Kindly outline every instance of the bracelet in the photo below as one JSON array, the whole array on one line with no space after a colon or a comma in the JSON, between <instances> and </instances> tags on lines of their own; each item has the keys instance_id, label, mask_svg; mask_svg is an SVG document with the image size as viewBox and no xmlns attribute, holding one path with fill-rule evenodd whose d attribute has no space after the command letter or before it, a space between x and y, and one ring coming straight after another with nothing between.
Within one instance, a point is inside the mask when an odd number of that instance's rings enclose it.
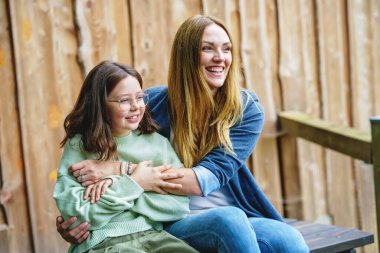
<instances>
[{"instance_id":1,"label":"bracelet","mask_svg":"<svg viewBox=\"0 0 380 253\"><path fill-rule=\"evenodd\" d=\"M121 177L123 175L128 175L128 176L132 175L131 167L131 163L129 161L125 162L123 162L125 161L121 162L120 167L120 173Z\"/></svg>"},{"instance_id":2,"label":"bracelet","mask_svg":"<svg viewBox=\"0 0 380 253\"><path fill-rule=\"evenodd\" d=\"M129 162L127 162L127 174L128 176L132 175L131 167L131 163Z\"/></svg>"}]
</instances>

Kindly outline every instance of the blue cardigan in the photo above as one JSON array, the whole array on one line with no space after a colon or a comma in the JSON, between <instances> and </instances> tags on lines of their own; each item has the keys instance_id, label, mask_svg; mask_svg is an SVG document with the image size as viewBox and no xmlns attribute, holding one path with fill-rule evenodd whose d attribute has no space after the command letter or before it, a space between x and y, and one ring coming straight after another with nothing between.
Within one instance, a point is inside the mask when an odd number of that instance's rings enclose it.
<instances>
[{"instance_id":1,"label":"blue cardigan","mask_svg":"<svg viewBox=\"0 0 380 253\"><path fill-rule=\"evenodd\" d=\"M230 136L235 154L230 153L226 153L224 148L220 147L214 149L202 159L198 165L208 169L216 176L219 181L221 186L227 185L228 188L238 207L242 209L249 217L264 217L284 221L281 216L271 204L258 185L245 163L252 152L257 142L263 126L264 118L264 111L256 96L253 92L246 90L241 90L243 105L246 105L243 114L242 120L235 124L230 130ZM154 119L160 127L159 133L170 140L170 112L167 88L162 86L146 89L146 91L149 95L149 100L148 105Z\"/></svg>"}]
</instances>

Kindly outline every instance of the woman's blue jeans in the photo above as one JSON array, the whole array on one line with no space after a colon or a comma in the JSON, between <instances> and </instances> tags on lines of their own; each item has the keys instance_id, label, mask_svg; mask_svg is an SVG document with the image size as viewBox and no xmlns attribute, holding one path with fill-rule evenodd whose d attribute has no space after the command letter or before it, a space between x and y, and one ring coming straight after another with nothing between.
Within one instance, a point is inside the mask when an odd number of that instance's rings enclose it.
<instances>
[{"instance_id":1,"label":"woman's blue jeans","mask_svg":"<svg viewBox=\"0 0 380 253\"><path fill-rule=\"evenodd\" d=\"M271 219L263 218L248 218L244 212L240 209L235 207L221 207L211 209L198 214L187 217L170 225L165 228L168 232L177 237L184 240L194 248L201 252L205 252L210 253L214 252L225 253L255 253L259 252L268 253L280 252L299 253L310 252L301 234L295 229L285 223Z\"/></svg>"}]
</instances>

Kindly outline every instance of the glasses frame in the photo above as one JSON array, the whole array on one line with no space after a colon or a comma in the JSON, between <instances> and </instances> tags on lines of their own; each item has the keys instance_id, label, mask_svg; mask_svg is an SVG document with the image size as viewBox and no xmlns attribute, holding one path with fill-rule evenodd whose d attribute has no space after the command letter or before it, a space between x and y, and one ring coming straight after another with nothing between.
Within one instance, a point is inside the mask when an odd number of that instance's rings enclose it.
<instances>
[{"instance_id":1,"label":"glasses frame","mask_svg":"<svg viewBox=\"0 0 380 253\"><path fill-rule=\"evenodd\" d=\"M137 100L136 95L133 99L132 97L128 98L131 100L129 102L123 101L127 99L126 98L115 100L106 100L109 102L115 102L119 104L119 108L123 109L125 108L122 108L122 105L129 105L129 109L131 108L133 104L131 103L134 103L140 108L146 107L149 101L149 94L144 93L137 96L143 95L143 100L144 104L142 107Z\"/></svg>"}]
</instances>

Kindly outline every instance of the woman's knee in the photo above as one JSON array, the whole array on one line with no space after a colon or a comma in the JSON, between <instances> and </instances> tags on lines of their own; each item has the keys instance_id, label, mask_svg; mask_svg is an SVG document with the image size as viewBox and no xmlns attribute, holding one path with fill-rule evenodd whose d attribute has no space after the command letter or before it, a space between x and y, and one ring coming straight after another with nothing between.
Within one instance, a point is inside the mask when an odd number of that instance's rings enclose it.
<instances>
[{"instance_id":1,"label":"woman's knee","mask_svg":"<svg viewBox=\"0 0 380 253\"><path fill-rule=\"evenodd\" d=\"M229 231L233 234L240 234L247 230L252 230L248 219L245 213L240 209L236 207L224 207L220 208L215 208L211 216L209 216L210 220L210 224L212 224L211 229L214 230L219 230L220 227L224 232Z\"/></svg>"},{"instance_id":2,"label":"woman's knee","mask_svg":"<svg viewBox=\"0 0 380 253\"><path fill-rule=\"evenodd\" d=\"M251 223L257 236L257 238L261 251L262 252L266 252L303 253L309 252L309 249L300 232L294 228L287 224L279 221L269 219L257 218L252 218L257 220ZM249 220L252 221L252 219Z\"/></svg>"}]
</instances>

